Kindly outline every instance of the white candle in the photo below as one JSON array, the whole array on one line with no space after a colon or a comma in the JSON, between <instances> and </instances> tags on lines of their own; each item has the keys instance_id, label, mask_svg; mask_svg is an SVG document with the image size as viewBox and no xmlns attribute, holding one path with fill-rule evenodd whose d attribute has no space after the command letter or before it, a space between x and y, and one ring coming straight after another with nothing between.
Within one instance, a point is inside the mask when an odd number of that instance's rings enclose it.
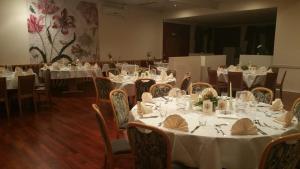
<instances>
[{"instance_id":1,"label":"white candle","mask_svg":"<svg viewBox=\"0 0 300 169\"><path fill-rule=\"evenodd\" d=\"M230 81L230 98L232 98L232 85Z\"/></svg>"}]
</instances>

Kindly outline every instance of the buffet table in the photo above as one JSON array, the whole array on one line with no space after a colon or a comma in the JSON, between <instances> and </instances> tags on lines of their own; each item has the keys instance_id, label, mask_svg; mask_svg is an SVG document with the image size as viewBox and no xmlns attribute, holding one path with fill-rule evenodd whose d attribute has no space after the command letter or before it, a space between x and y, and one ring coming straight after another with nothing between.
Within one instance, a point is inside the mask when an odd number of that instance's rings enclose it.
<instances>
[{"instance_id":1,"label":"buffet table","mask_svg":"<svg viewBox=\"0 0 300 169\"><path fill-rule=\"evenodd\" d=\"M189 166L204 169L219 169L223 168L230 169L257 169L261 155L265 147L271 140L284 134L294 129L297 125L297 121L294 117L292 126L283 129L282 125L274 121L275 118L283 114L283 112L270 110L270 105L259 103L255 105L233 102L233 109L228 115L218 110L214 113L210 114L206 114L196 108L192 108L188 105L191 99L189 95L181 98L174 98L170 97L153 99L152 102L143 104L154 112L141 116L137 112L137 106L133 107L132 111L132 120L137 120L149 125L160 128L170 135L171 140L173 147L173 160L181 162ZM231 135L231 127L239 118L248 118L255 121L255 125L259 131L257 135ZM164 128L162 125L166 117L173 114L177 114L184 118L188 124L188 132ZM244 109L239 108L242 106Z\"/></svg>"}]
</instances>

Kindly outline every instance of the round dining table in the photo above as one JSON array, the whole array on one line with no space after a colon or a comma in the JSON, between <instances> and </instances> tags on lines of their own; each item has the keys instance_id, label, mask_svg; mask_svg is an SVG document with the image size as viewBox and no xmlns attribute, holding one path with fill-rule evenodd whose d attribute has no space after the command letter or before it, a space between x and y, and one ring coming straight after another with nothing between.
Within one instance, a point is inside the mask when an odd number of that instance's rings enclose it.
<instances>
[{"instance_id":1,"label":"round dining table","mask_svg":"<svg viewBox=\"0 0 300 169\"><path fill-rule=\"evenodd\" d=\"M155 98L149 103L144 103L144 105L152 109L151 113L140 116L137 112L137 106L133 107L131 111L130 120L137 121L159 128L166 132L170 137L173 149L172 155L173 161L177 161L191 167L195 167L203 169L255 169L257 168L263 151L266 145L273 139L295 130L299 130L298 122L294 117L293 123L289 128L284 128L283 125L273 120L284 113L280 111L272 111L270 108L271 105L260 103L256 104L240 103L234 100L233 103L233 109L225 114L224 111L216 110L216 112L208 114L204 113L197 107L192 107L190 96L185 96L181 98L166 97L162 98ZM231 127L240 118L248 118L253 121L258 130L258 135L231 135ZM188 132L165 128L163 124L166 117L173 114L177 114L184 118L188 125Z\"/></svg>"},{"instance_id":2,"label":"round dining table","mask_svg":"<svg viewBox=\"0 0 300 169\"><path fill-rule=\"evenodd\" d=\"M136 95L135 86L135 81L139 78L147 78L155 80L156 83L158 84L167 83L173 85L175 85L176 81L176 79L175 77L171 77L164 79L162 79L160 75L151 75L143 77L139 77L132 75L120 75L122 74L114 76L108 78L114 83L116 88L125 90L127 92L128 96L134 96Z\"/></svg>"},{"instance_id":3,"label":"round dining table","mask_svg":"<svg viewBox=\"0 0 300 169\"><path fill-rule=\"evenodd\" d=\"M262 72L246 70L247 71L241 71L243 74L243 79L248 88L250 88L255 85L263 85L265 84L266 74L267 76L267 71ZM223 70L218 70L217 73L219 80L224 82L228 83L228 70L226 69L221 69Z\"/></svg>"},{"instance_id":4,"label":"round dining table","mask_svg":"<svg viewBox=\"0 0 300 169\"><path fill-rule=\"evenodd\" d=\"M9 71L3 73L2 74L1 72L0 77L4 77L6 78L6 82L7 90L11 90L18 89L18 76L16 76L15 72ZM33 73L35 76L35 85L38 85L39 83L38 76L34 73ZM26 72L21 72L23 73L19 76L26 75L30 75L30 74Z\"/></svg>"}]
</instances>

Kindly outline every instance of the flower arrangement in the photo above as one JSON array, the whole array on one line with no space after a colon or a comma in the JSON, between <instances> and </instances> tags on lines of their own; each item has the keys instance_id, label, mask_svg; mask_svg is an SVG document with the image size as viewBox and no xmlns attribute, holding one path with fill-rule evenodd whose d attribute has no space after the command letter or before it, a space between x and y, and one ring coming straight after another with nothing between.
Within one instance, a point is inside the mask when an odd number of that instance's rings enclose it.
<instances>
[{"instance_id":1,"label":"flower arrangement","mask_svg":"<svg viewBox=\"0 0 300 169\"><path fill-rule=\"evenodd\" d=\"M201 94L198 99L198 100L195 104L195 106L201 106L203 105L203 101L208 100L210 100L213 104L213 105L214 110L217 106L218 104L218 94L216 90L212 88L208 88L204 89L201 93Z\"/></svg>"},{"instance_id":2,"label":"flower arrangement","mask_svg":"<svg viewBox=\"0 0 300 169\"><path fill-rule=\"evenodd\" d=\"M241 69L244 70L244 71L249 69L249 66L245 65L241 66Z\"/></svg>"}]
</instances>

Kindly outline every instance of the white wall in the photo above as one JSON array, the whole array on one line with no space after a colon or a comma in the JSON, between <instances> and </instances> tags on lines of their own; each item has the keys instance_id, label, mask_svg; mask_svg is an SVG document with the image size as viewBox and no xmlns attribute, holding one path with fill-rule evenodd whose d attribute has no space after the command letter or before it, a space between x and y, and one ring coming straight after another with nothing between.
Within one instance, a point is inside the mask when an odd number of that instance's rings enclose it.
<instances>
[{"instance_id":1,"label":"white wall","mask_svg":"<svg viewBox=\"0 0 300 169\"><path fill-rule=\"evenodd\" d=\"M0 3L0 60L0 64L24 64L29 63L28 40L27 24L27 20L26 1L22 0L1 0Z\"/></svg>"},{"instance_id":2,"label":"white wall","mask_svg":"<svg viewBox=\"0 0 300 169\"><path fill-rule=\"evenodd\" d=\"M162 54L163 21L161 13L134 7L128 7L124 11L124 16L120 17L107 15L103 14L101 6L99 4L100 35L100 60L107 60L108 53L111 53L116 60L119 56L121 60L142 59L146 59L146 52L150 52L157 58L161 58ZM26 0L0 0L0 65L9 64L26 64L30 63L30 59L28 49L27 14Z\"/></svg>"},{"instance_id":3,"label":"white wall","mask_svg":"<svg viewBox=\"0 0 300 169\"><path fill-rule=\"evenodd\" d=\"M121 12L121 16L115 16L104 14L102 13L100 17L100 50L101 56L100 60L108 60L107 53L111 53L116 60L119 56L121 60L133 60L146 59L146 53L151 51L151 55L157 58L161 58L162 54L163 30L163 20L162 15L160 12L134 7L129 7Z\"/></svg>"},{"instance_id":4,"label":"white wall","mask_svg":"<svg viewBox=\"0 0 300 169\"><path fill-rule=\"evenodd\" d=\"M284 86L284 90L299 92L300 94L300 82L299 78L300 70L300 21L299 23L300 15L300 2L295 0L296 1L286 1L279 4L277 12L276 32L275 37L274 55L273 64L276 65L287 66L287 73L286 80Z\"/></svg>"}]
</instances>

